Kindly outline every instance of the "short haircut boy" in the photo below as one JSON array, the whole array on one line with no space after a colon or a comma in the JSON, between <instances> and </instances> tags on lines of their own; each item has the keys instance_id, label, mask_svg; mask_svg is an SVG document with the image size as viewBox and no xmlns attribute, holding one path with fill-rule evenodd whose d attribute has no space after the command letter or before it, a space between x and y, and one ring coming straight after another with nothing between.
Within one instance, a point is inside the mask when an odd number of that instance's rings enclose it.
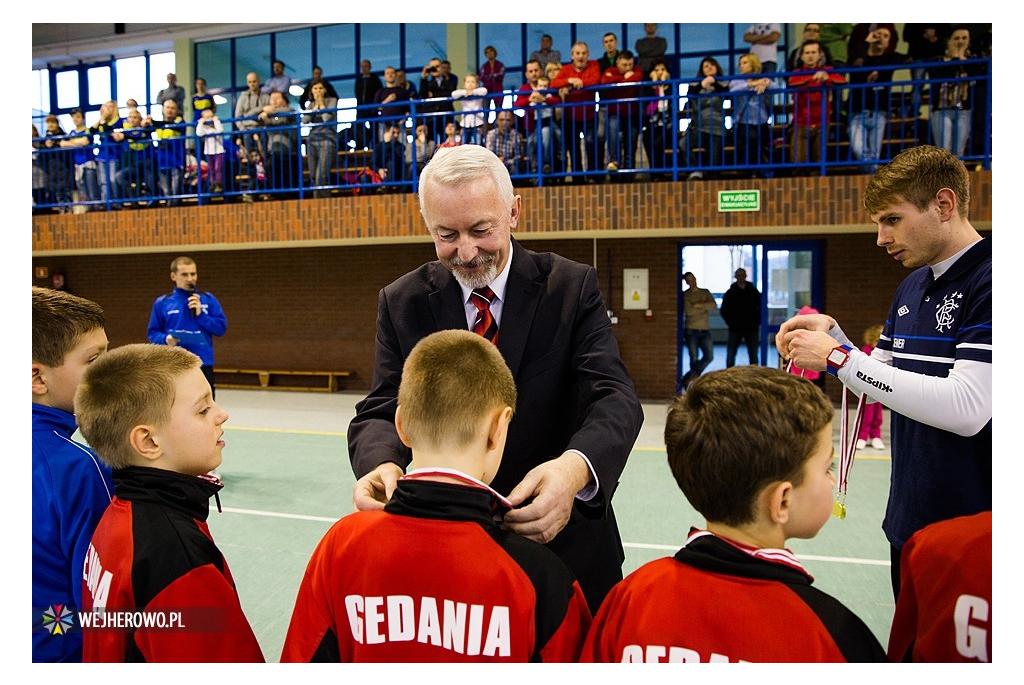
<instances>
[{"instance_id":1,"label":"short haircut boy","mask_svg":"<svg viewBox=\"0 0 1024 685\"><path fill-rule=\"evenodd\" d=\"M515 382L503 358L494 345L475 334L463 335L469 331L451 330L439 332L423 339L414 349L406 360L397 400L403 409L403 424L411 442L424 447L462 449L479 437L480 422L493 409L507 406L515 408L517 397ZM467 382L466 374L452 373L452 359L458 359L460 368L472 369L471 380Z\"/></svg>"},{"instance_id":2,"label":"short haircut boy","mask_svg":"<svg viewBox=\"0 0 1024 685\"><path fill-rule=\"evenodd\" d=\"M105 320L102 308L94 302L66 292L32 286L32 351L33 361L53 367L59 367L63 365L65 357L77 344L84 334L105 326Z\"/></svg>"},{"instance_id":3,"label":"short haircut boy","mask_svg":"<svg viewBox=\"0 0 1024 685\"><path fill-rule=\"evenodd\" d=\"M122 346L100 364L100 371L89 374L80 385L76 399L76 407L80 428L102 461L113 469L121 469L138 464L140 459L129 442L129 434L134 426L145 423L162 424L168 420L175 397L175 383L180 376L192 368L198 368L201 363L199 357L183 348L142 344Z\"/></svg>"},{"instance_id":4,"label":"short haircut boy","mask_svg":"<svg viewBox=\"0 0 1024 685\"><path fill-rule=\"evenodd\" d=\"M32 656L33 662L82 661L82 632L74 628L65 633L54 634L63 611L73 611L81 606L83 563L95 526L112 499L113 489L110 472L89 448L71 439L77 428L73 400L81 376L92 360L104 354L107 347L103 310L97 303L62 291L32 287L32 591L33 613Z\"/></svg>"},{"instance_id":5,"label":"short haircut boy","mask_svg":"<svg viewBox=\"0 0 1024 685\"><path fill-rule=\"evenodd\" d=\"M684 547L673 556L645 564L611 589L595 618L580 660L587 662L682 662L737 661L800 662L885 661L885 653L869 628L837 600L810 586L813 580L793 554L783 546L787 537L813 537L830 515L833 495L831 425L834 410L820 389L807 380L778 369L743 365L699 376L674 401L666 419L665 437L670 469L690 503L707 518L705 530L691 528Z\"/></svg>"},{"instance_id":6,"label":"short haircut boy","mask_svg":"<svg viewBox=\"0 0 1024 685\"><path fill-rule=\"evenodd\" d=\"M835 410L821 391L811 383L798 383L768 367L748 366L722 374L706 374L685 393L676 397L669 410L665 425L665 440L669 466L680 488L693 507L708 520L737 525L753 522L756 495L767 483L789 479L799 486L804 464L812 453L822 428L831 425Z\"/></svg>"},{"instance_id":7,"label":"short haircut boy","mask_svg":"<svg viewBox=\"0 0 1024 685\"><path fill-rule=\"evenodd\" d=\"M262 651L243 612L227 562L215 544L207 523L209 501L224 486L217 478L203 474L220 464L225 413L216 405L197 356L181 347L147 344L131 344L117 348L95 362L84 374L75 400L83 434L113 471L115 495L92 536L80 582L83 587L83 610L93 616L150 615L155 625L182 626L177 630L107 628L104 623L83 628L85 662L264 662Z\"/></svg>"},{"instance_id":8,"label":"short haircut boy","mask_svg":"<svg viewBox=\"0 0 1024 685\"><path fill-rule=\"evenodd\" d=\"M548 548L500 527L500 517L511 503L488 486L498 468L517 395L513 377L496 346L468 330L445 330L426 336L415 346L404 363L395 428L413 452L412 469L401 479L383 511L357 511L334 524L314 551L301 584L280 661L285 662L576 661L591 617L582 590L562 561Z\"/></svg>"}]
</instances>

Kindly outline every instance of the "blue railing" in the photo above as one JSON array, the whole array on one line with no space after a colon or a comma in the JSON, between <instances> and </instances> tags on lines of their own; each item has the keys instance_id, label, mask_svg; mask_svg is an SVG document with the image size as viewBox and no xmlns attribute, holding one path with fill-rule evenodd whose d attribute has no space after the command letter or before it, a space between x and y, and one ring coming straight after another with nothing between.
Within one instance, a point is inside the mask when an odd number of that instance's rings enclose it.
<instances>
[{"instance_id":1,"label":"blue railing","mask_svg":"<svg viewBox=\"0 0 1024 685\"><path fill-rule=\"evenodd\" d=\"M438 147L461 142L460 135L491 147L505 161L516 184L541 186L571 182L627 182L638 177L656 180L871 172L904 148L926 143L944 145L971 166L991 167L991 60L963 61L967 75L949 74L949 63L913 63L913 69L930 68L931 78L888 81L885 75L868 81L875 67L836 70L847 82L823 88L794 88L787 81L797 72L769 73L770 85L761 92L746 88L747 76L723 76L718 81L729 90L701 93L695 80L633 83L586 88L576 94L586 101L517 107L528 93L505 91L506 110L455 110L458 101L447 98L390 103L382 116L375 105L317 111L288 110L266 119L223 119L224 132L205 134L190 122L183 136L168 138L146 129L118 129L115 133L89 134L83 147L61 146L61 141L83 140L74 135L33 139L33 204L40 211L69 211L75 204L94 209L308 197L415 190L421 168ZM459 134L455 126L466 115L483 114L492 122ZM510 110L514 119L507 134L498 127L497 115ZM909 64L889 66L890 70L908 70Z\"/></svg>"}]
</instances>

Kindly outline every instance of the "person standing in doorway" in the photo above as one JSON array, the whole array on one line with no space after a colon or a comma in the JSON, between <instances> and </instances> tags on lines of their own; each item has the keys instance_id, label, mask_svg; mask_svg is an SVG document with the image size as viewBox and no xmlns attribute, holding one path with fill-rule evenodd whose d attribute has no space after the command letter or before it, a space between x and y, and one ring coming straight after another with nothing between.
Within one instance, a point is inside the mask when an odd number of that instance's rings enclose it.
<instances>
[{"instance_id":1,"label":"person standing in doorway","mask_svg":"<svg viewBox=\"0 0 1024 685\"><path fill-rule=\"evenodd\" d=\"M721 314L728 327L727 357L726 366L731 367L735 365L736 353L742 340L748 349L749 364L756 365L759 359L759 330L761 318L761 294L747 279L747 272L741 267L735 271L735 281L723 296Z\"/></svg>"},{"instance_id":2,"label":"person standing in doorway","mask_svg":"<svg viewBox=\"0 0 1024 685\"><path fill-rule=\"evenodd\" d=\"M690 366L688 372L681 377L680 390L684 390L691 381L700 375L713 359L713 345L710 331L709 314L717 310L717 305L710 290L698 287L696 279L692 272L685 272L682 277L688 288L683 293L683 305L685 320L684 328L685 338L689 353Z\"/></svg>"}]
</instances>

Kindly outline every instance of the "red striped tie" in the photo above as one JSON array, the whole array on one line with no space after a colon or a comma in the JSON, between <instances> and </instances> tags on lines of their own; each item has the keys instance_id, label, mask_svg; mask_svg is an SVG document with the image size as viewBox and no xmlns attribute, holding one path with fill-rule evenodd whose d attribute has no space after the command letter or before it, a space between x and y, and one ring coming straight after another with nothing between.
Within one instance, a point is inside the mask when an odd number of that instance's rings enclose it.
<instances>
[{"instance_id":1,"label":"red striped tie","mask_svg":"<svg viewBox=\"0 0 1024 685\"><path fill-rule=\"evenodd\" d=\"M490 305L495 295L489 287L472 290L470 299L478 310L476 319L472 331L496 345L498 341L498 328L497 323L490 311Z\"/></svg>"}]
</instances>

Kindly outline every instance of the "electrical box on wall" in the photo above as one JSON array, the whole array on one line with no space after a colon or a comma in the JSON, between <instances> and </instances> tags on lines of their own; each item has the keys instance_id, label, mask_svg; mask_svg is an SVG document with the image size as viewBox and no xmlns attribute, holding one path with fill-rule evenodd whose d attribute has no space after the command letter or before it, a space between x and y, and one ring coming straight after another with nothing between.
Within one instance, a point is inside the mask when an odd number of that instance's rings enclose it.
<instances>
[{"instance_id":1,"label":"electrical box on wall","mask_svg":"<svg viewBox=\"0 0 1024 685\"><path fill-rule=\"evenodd\" d=\"M640 269L623 269L623 310L649 310L649 269L644 268Z\"/></svg>"}]
</instances>

